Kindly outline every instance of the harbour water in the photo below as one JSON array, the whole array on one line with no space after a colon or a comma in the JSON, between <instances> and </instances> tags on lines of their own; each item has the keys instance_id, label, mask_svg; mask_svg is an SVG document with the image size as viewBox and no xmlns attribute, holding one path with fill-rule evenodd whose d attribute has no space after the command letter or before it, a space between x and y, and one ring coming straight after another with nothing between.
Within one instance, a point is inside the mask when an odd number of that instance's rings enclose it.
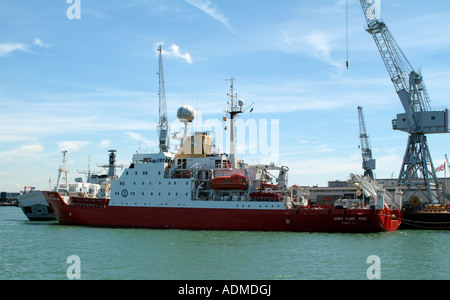
<instances>
[{"instance_id":1,"label":"harbour water","mask_svg":"<svg viewBox=\"0 0 450 300\"><path fill-rule=\"evenodd\" d=\"M424 231L406 230L388 233L362 234L335 234L313 233L203 231L96 228L60 225L56 222L30 222L18 207L0 207L0 280L29 279L67 279L74 262L67 259L74 255L79 258L78 271L82 280L103 279L222 280L310 280L314 279L359 280L368 279L368 270L376 272L381 280L420 279L450 279L450 231ZM378 263L367 259L372 256L379 257Z\"/></svg>"}]
</instances>

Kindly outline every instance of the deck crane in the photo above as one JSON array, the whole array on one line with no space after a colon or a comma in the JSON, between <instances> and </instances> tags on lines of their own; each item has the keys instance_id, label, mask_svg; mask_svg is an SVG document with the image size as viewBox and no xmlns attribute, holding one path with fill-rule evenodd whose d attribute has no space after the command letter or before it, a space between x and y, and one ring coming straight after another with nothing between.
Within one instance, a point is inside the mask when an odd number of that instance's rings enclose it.
<instances>
[{"instance_id":1,"label":"deck crane","mask_svg":"<svg viewBox=\"0 0 450 300\"><path fill-rule=\"evenodd\" d=\"M409 133L409 138L397 184L406 186L405 195L408 190L416 190L422 192L430 203L440 202L440 190L432 161L425 134L449 133L449 118L448 109L436 110L431 110L429 96L422 77L420 73L415 71L400 48L376 9L375 4L379 4L378 0L360 0L367 23L366 31L371 34L377 46L405 112L400 114L392 121L393 129ZM424 191L420 186L426 186Z\"/></svg>"},{"instance_id":2,"label":"deck crane","mask_svg":"<svg viewBox=\"0 0 450 300\"><path fill-rule=\"evenodd\" d=\"M363 111L362 107L358 106L357 109L358 109L359 123L360 132L361 148L363 161L362 166L364 170L364 176L368 176L372 179L374 179L373 169L375 171L376 160L372 158L372 152L370 144L369 137L367 134L364 117Z\"/></svg>"},{"instance_id":3,"label":"deck crane","mask_svg":"<svg viewBox=\"0 0 450 300\"><path fill-rule=\"evenodd\" d=\"M157 127L158 131L160 152L169 152L170 144L170 129L167 114L165 86L163 70L162 48L160 44L157 50L159 53L159 73L158 71L159 79L159 122Z\"/></svg>"},{"instance_id":4,"label":"deck crane","mask_svg":"<svg viewBox=\"0 0 450 300\"><path fill-rule=\"evenodd\" d=\"M409 133L408 143L397 183L406 186L405 195L408 190L414 190L422 192L430 203L440 202L441 193L429 149L427 143L426 134L449 133L449 118L448 109L432 110L430 106L430 100L421 74L415 71L405 56L379 14L375 8L377 0L359 0L367 22L367 30L372 36L377 46L405 112L398 115L392 122L393 129ZM424 191L420 186L426 186Z\"/></svg>"}]
</instances>

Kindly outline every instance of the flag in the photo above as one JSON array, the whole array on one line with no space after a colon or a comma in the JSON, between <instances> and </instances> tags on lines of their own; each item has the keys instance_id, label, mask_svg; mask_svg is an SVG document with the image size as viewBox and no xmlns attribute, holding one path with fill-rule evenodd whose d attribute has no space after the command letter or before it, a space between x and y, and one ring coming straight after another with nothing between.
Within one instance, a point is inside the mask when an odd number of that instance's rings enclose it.
<instances>
[{"instance_id":1,"label":"flag","mask_svg":"<svg viewBox=\"0 0 450 300\"><path fill-rule=\"evenodd\" d=\"M445 168L445 163L443 164L434 170L436 171L434 172L440 172L444 170Z\"/></svg>"},{"instance_id":2,"label":"flag","mask_svg":"<svg viewBox=\"0 0 450 300\"><path fill-rule=\"evenodd\" d=\"M223 121L226 122L227 121L227 117L223 117Z\"/></svg>"}]
</instances>

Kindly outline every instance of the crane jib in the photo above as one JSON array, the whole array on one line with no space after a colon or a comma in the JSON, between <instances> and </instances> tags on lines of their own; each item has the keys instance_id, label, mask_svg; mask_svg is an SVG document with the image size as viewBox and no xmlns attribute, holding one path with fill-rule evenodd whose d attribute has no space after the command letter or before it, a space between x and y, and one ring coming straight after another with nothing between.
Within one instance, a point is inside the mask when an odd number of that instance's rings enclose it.
<instances>
[{"instance_id":1,"label":"crane jib","mask_svg":"<svg viewBox=\"0 0 450 300\"><path fill-rule=\"evenodd\" d=\"M381 0L360 0L361 6L367 22L367 32L371 34L373 38L403 107L405 112L400 114L392 122L393 129L409 133L407 146L399 176L398 183L406 185L405 195L410 189L425 196L424 202L433 203L440 203L443 198L433 165L425 134L450 133L450 117L447 109L432 110L430 106L430 99L422 75L413 68L392 35L381 17ZM419 184L425 187L419 189ZM417 179L422 180L420 184Z\"/></svg>"},{"instance_id":2,"label":"crane jib","mask_svg":"<svg viewBox=\"0 0 450 300\"><path fill-rule=\"evenodd\" d=\"M160 152L168 152L170 148L170 129L167 114L166 102L165 85L164 79L163 64L162 56L163 52L160 44L158 48L159 56L159 73L158 71L159 79L159 121L157 129L158 129L159 142Z\"/></svg>"}]
</instances>

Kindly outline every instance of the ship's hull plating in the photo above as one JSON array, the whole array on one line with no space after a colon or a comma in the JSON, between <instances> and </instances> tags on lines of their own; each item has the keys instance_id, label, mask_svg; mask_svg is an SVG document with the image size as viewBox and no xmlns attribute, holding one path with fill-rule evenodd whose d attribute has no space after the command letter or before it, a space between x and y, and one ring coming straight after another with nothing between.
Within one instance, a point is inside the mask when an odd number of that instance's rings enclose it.
<instances>
[{"instance_id":1,"label":"ship's hull plating","mask_svg":"<svg viewBox=\"0 0 450 300\"><path fill-rule=\"evenodd\" d=\"M105 227L158 228L209 230L234 230L257 231L276 231L366 233L371 232L394 231L400 226L400 211L356 209L354 210L340 209L223 209L205 208L149 207L111 206L76 206L66 204L56 192L47 192L46 197L58 221L63 224L74 225L83 225Z\"/></svg>"},{"instance_id":2,"label":"ship's hull plating","mask_svg":"<svg viewBox=\"0 0 450 300\"><path fill-rule=\"evenodd\" d=\"M49 206L47 205L32 205L34 206L21 207L21 208L23 212L30 221L54 221L55 219L54 214L50 211L49 210Z\"/></svg>"},{"instance_id":3,"label":"ship's hull plating","mask_svg":"<svg viewBox=\"0 0 450 300\"><path fill-rule=\"evenodd\" d=\"M450 230L450 210L446 210L442 211L430 211L408 212L403 212L403 221L400 228L403 229L433 230Z\"/></svg>"}]
</instances>

